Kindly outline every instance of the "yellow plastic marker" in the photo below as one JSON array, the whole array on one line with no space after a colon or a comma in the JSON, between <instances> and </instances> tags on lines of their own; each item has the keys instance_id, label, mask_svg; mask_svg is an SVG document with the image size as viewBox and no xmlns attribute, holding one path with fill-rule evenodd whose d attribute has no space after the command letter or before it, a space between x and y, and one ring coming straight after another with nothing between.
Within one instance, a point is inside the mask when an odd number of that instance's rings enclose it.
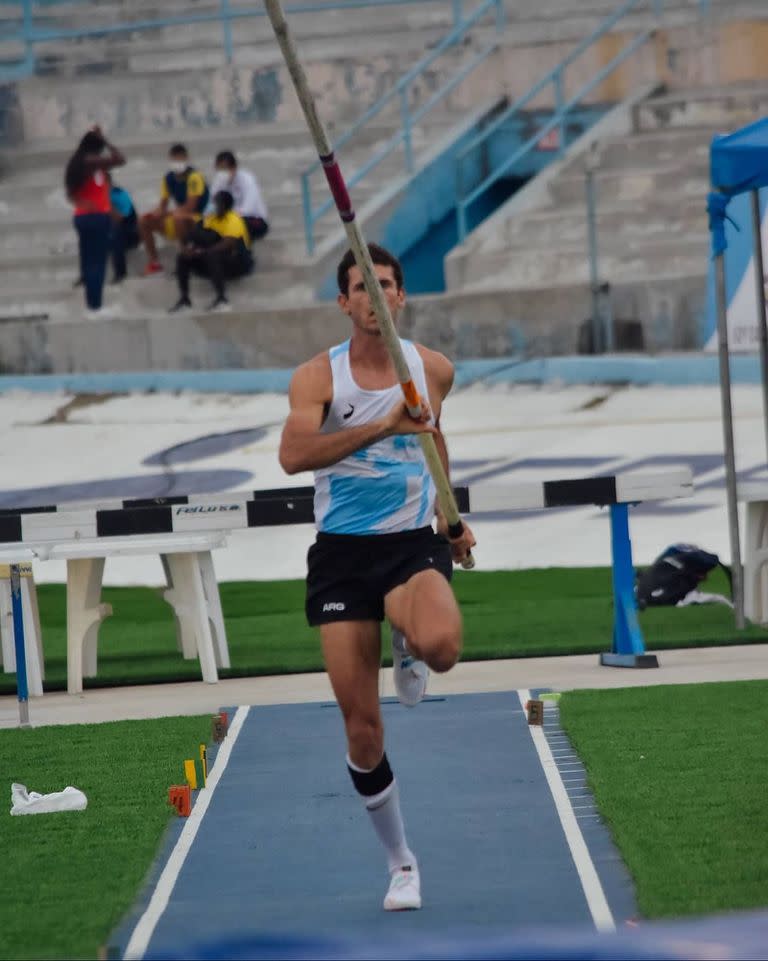
<instances>
[{"instance_id":1,"label":"yellow plastic marker","mask_svg":"<svg viewBox=\"0 0 768 961\"><path fill-rule=\"evenodd\" d=\"M193 759L186 759L184 762L184 766L185 778L191 789L195 790L198 786L198 781L197 777L196 764Z\"/></svg>"}]
</instances>

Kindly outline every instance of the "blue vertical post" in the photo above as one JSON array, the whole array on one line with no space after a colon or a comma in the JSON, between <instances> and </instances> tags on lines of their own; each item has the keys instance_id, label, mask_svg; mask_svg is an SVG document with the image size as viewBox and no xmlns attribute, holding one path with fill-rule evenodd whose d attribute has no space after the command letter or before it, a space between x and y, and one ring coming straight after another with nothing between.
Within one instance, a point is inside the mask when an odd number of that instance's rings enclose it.
<instances>
[{"instance_id":1,"label":"blue vertical post","mask_svg":"<svg viewBox=\"0 0 768 961\"><path fill-rule=\"evenodd\" d=\"M33 21L32 0L23 0L22 11L22 18L23 32L25 47L25 65L28 72L33 72L35 59L34 53L33 34Z\"/></svg>"},{"instance_id":2,"label":"blue vertical post","mask_svg":"<svg viewBox=\"0 0 768 961\"><path fill-rule=\"evenodd\" d=\"M305 230L305 238L307 253L311 255L314 251L313 210L312 212L311 190L309 178L311 173L306 172L301 175L301 183L302 201Z\"/></svg>"},{"instance_id":3,"label":"blue vertical post","mask_svg":"<svg viewBox=\"0 0 768 961\"><path fill-rule=\"evenodd\" d=\"M505 9L504 0L497 0L495 11L495 22L496 30L499 32L503 31L505 24Z\"/></svg>"},{"instance_id":4,"label":"blue vertical post","mask_svg":"<svg viewBox=\"0 0 768 961\"><path fill-rule=\"evenodd\" d=\"M567 133L566 126L566 114L564 108L565 99L564 90L564 72L562 67L558 67L553 78L555 107L555 115L559 120L558 129L558 156L562 156L565 154Z\"/></svg>"},{"instance_id":5,"label":"blue vertical post","mask_svg":"<svg viewBox=\"0 0 768 961\"><path fill-rule=\"evenodd\" d=\"M658 661L655 655L645 653L643 635L638 621L634 582L635 578L628 521L628 503L610 504L614 619L612 652L600 654L600 663L607 666L626 667L658 667Z\"/></svg>"},{"instance_id":6,"label":"blue vertical post","mask_svg":"<svg viewBox=\"0 0 768 961\"><path fill-rule=\"evenodd\" d=\"M13 622L17 681L17 693L19 704L20 727L30 727L29 713L25 642L21 593L21 579L18 565L10 565L10 578Z\"/></svg>"},{"instance_id":7,"label":"blue vertical post","mask_svg":"<svg viewBox=\"0 0 768 961\"><path fill-rule=\"evenodd\" d=\"M220 0L225 53L228 65L233 62L233 48L232 25L230 17L230 13L229 0Z\"/></svg>"},{"instance_id":8,"label":"blue vertical post","mask_svg":"<svg viewBox=\"0 0 768 961\"><path fill-rule=\"evenodd\" d=\"M412 173L414 168L412 142L412 130L411 119L408 102L408 88L406 84L400 91L400 108L403 136L403 142L405 165L408 173Z\"/></svg>"},{"instance_id":9,"label":"blue vertical post","mask_svg":"<svg viewBox=\"0 0 768 961\"><path fill-rule=\"evenodd\" d=\"M457 197L456 211L457 217L457 238L459 243L463 243L466 238L467 232L467 219L466 206L463 197Z\"/></svg>"},{"instance_id":10,"label":"blue vertical post","mask_svg":"<svg viewBox=\"0 0 768 961\"><path fill-rule=\"evenodd\" d=\"M591 152L586 166L585 175L588 245L592 315L591 320L592 342L592 350L594 354L602 353L604 348L602 327L600 321L598 253L594 180L594 159Z\"/></svg>"}]
</instances>

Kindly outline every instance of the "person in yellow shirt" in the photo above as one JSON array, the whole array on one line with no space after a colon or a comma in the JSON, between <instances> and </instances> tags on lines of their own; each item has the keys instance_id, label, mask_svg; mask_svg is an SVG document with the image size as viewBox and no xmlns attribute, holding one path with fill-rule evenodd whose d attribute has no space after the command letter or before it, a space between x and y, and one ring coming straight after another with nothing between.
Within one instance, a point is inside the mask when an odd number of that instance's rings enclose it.
<instances>
[{"instance_id":1,"label":"person in yellow shirt","mask_svg":"<svg viewBox=\"0 0 768 961\"><path fill-rule=\"evenodd\" d=\"M169 151L169 169L161 181L159 206L140 217L139 230L149 260L143 273L147 275L162 272L163 268L159 261L154 234L161 234L171 241L176 240L182 245L194 224L200 221L209 202L209 189L203 175L190 165L187 149L183 144L174 144ZM173 202L175 209L169 210Z\"/></svg>"},{"instance_id":2,"label":"person in yellow shirt","mask_svg":"<svg viewBox=\"0 0 768 961\"><path fill-rule=\"evenodd\" d=\"M232 194L227 191L219 191L213 198L214 212L204 218L203 223L194 226L184 247L177 257L176 271L180 295L179 299L169 312L174 313L193 308L189 292L191 274L208 277L213 285L216 297L206 310L219 312L229 310L230 306L225 293L225 280L249 274L253 269L254 263L250 248L251 240L244 219L233 210L234 201Z\"/></svg>"}]
</instances>

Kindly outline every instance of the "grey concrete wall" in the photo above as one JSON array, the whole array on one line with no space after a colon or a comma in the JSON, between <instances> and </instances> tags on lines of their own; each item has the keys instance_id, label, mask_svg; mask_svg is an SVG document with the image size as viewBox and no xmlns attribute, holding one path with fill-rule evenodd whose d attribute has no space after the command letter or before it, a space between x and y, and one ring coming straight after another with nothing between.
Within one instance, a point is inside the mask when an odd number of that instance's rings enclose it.
<instances>
[{"instance_id":1,"label":"grey concrete wall","mask_svg":"<svg viewBox=\"0 0 768 961\"><path fill-rule=\"evenodd\" d=\"M180 316L57 323L28 321L0 324L0 373L56 373L152 370L203 370L293 367L349 335L349 321L333 303L298 309L195 317ZM401 332L457 359L506 356L522 351L535 356L576 353L580 325L590 316L591 304L587 285L515 292L490 290L412 298L401 319ZM688 280L649 281L617 286L613 292L614 313L618 320L642 320L647 349L695 349L705 301L704 285Z\"/></svg>"},{"instance_id":2,"label":"grey concrete wall","mask_svg":"<svg viewBox=\"0 0 768 961\"><path fill-rule=\"evenodd\" d=\"M88 372L150 370L242 369L246 368L291 367L347 336L348 324L336 304L301 310L286 310L192 317L171 315L164 317L58 323L28 321L7 323L0 326L0 371L5 373Z\"/></svg>"},{"instance_id":3,"label":"grey concrete wall","mask_svg":"<svg viewBox=\"0 0 768 961\"><path fill-rule=\"evenodd\" d=\"M580 327L590 316L592 307L589 288L587 284L543 289L477 291L416 298L407 307L401 326L402 333L437 349L456 359L508 356L522 351L531 356L546 356L577 353ZM699 344L706 299L705 283L687 278L654 280L616 285L610 294L613 311L616 321L641 321L645 346L649 350L696 349Z\"/></svg>"},{"instance_id":4,"label":"grey concrete wall","mask_svg":"<svg viewBox=\"0 0 768 961\"><path fill-rule=\"evenodd\" d=\"M97 122L117 140L122 136L156 131L161 134L236 125L303 122L303 117L286 68L281 62L254 65L202 66L196 69L144 71L135 73L73 78L33 77L18 84L16 90L25 141L78 138L89 125ZM397 81L425 52L404 42L385 54L354 51L308 62L305 69L321 115L329 126L348 125L391 89ZM417 105L427 99L441 77L452 71L468 50L459 46L439 59L437 66L416 81L411 89L412 103Z\"/></svg>"}]
</instances>

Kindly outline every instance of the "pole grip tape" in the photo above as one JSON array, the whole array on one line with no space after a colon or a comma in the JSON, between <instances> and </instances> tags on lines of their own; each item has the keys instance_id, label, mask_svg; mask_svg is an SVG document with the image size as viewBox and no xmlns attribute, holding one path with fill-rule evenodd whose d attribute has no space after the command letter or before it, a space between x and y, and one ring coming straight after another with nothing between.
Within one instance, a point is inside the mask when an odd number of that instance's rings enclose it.
<instances>
[{"instance_id":1,"label":"pole grip tape","mask_svg":"<svg viewBox=\"0 0 768 961\"><path fill-rule=\"evenodd\" d=\"M405 382L401 382L401 386L407 407L411 416L419 416L421 412L422 404L421 398L413 381L411 380Z\"/></svg>"},{"instance_id":2,"label":"pole grip tape","mask_svg":"<svg viewBox=\"0 0 768 961\"><path fill-rule=\"evenodd\" d=\"M338 163L333 152L319 157L322 164L327 182L342 221L347 222L354 221L355 213L352 207L352 203Z\"/></svg>"},{"instance_id":3,"label":"pole grip tape","mask_svg":"<svg viewBox=\"0 0 768 961\"><path fill-rule=\"evenodd\" d=\"M459 538L464 532L464 525L460 519L456 523L448 525L448 533L450 538L453 539ZM475 560L470 551L461 562L462 569L470 570L475 567Z\"/></svg>"},{"instance_id":4,"label":"pole grip tape","mask_svg":"<svg viewBox=\"0 0 768 961\"><path fill-rule=\"evenodd\" d=\"M453 524L448 525L448 531L450 538L455 539L461 537L464 531L464 526L461 520L460 520Z\"/></svg>"}]
</instances>

